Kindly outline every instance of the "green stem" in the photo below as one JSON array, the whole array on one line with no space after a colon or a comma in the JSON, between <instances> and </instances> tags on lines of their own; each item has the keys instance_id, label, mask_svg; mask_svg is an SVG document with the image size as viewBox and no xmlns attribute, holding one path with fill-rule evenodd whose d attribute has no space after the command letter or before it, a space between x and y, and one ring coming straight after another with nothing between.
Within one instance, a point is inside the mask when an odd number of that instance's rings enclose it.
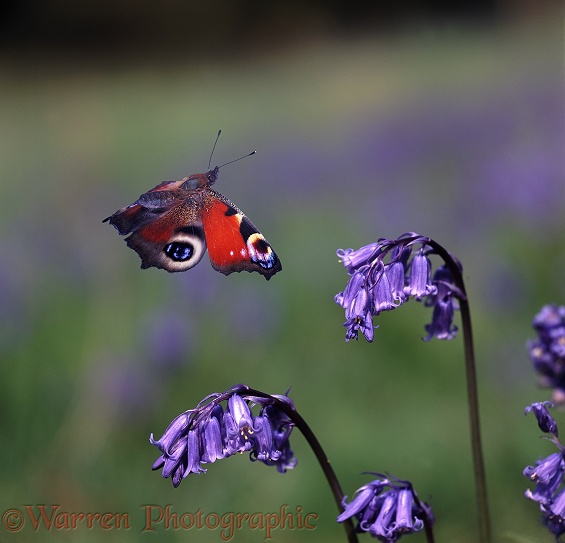
<instances>
[{"instance_id":1,"label":"green stem","mask_svg":"<svg viewBox=\"0 0 565 543\"><path fill-rule=\"evenodd\" d=\"M344 511L342 503L344 495L336 475L320 443L306 422L296 410L290 405L282 401L277 398L254 389L249 389L246 394L267 398L271 398L279 409L285 413L302 433L312 449L322 469L330 487L340 513ZM349 543L358 543L358 539L351 519L347 519L343 523Z\"/></svg>"},{"instance_id":2,"label":"green stem","mask_svg":"<svg viewBox=\"0 0 565 543\"><path fill-rule=\"evenodd\" d=\"M478 390L470 310L461 269L450 253L434 241L430 240L429 244L444 261L450 270L461 293L458 297L463 331L467 389L470 423L471 443L474 469L480 543L491 543L492 539L485 470L480 425Z\"/></svg>"},{"instance_id":3,"label":"green stem","mask_svg":"<svg viewBox=\"0 0 565 543\"><path fill-rule=\"evenodd\" d=\"M424 529L428 543L435 543L432 526L428 519L427 520L427 516L424 522Z\"/></svg>"}]
</instances>

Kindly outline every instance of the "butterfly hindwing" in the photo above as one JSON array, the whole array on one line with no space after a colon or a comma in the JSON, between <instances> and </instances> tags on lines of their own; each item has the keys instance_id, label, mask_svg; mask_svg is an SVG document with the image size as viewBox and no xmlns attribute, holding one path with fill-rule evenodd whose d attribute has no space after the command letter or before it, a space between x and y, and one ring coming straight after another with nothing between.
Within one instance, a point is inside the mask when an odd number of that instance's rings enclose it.
<instances>
[{"instance_id":1,"label":"butterfly hindwing","mask_svg":"<svg viewBox=\"0 0 565 543\"><path fill-rule=\"evenodd\" d=\"M126 240L127 245L138 253L142 261L141 268L157 267L172 272L185 271L195 266L202 258L206 249L206 244L202 224L193 215L193 210L188 206L182 205L174 208L153 221L132 233Z\"/></svg>"}]
</instances>

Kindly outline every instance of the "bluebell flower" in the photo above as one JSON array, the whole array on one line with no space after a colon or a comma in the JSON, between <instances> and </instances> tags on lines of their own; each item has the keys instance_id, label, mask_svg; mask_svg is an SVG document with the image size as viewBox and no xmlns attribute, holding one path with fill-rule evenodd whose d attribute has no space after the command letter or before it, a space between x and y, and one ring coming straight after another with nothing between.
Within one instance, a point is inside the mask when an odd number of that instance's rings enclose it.
<instances>
[{"instance_id":1,"label":"bluebell flower","mask_svg":"<svg viewBox=\"0 0 565 543\"><path fill-rule=\"evenodd\" d=\"M542 385L553 389L552 398L555 403L565 404L565 306L558 306L554 304L544 305L534 318L532 324L537 333L537 339L528 341L527 346L530 358L534 368L541 377Z\"/></svg>"},{"instance_id":2,"label":"bluebell flower","mask_svg":"<svg viewBox=\"0 0 565 543\"><path fill-rule=\"evenodd\" d=\"M547 407L553 407L552 403L548 401L542 402L535 402L525 408L524 412L525 416L529 411L533 412L537 420L539 428L546 433L551 433L553 436L558 437L558 429L555 421L548 411Z\"/></svg>"},{"instance_id":3,"label":"bluebell flower","mask_svg":"<svg viewBox=\"0 0 565 543\"><path fill-rule=\"evenodd\" d=\"M203 441L206 445L201 458L201 463L212 463L227 456L227 454L224 450L227 439L227 433L224 421L224 412L221 404L217 404L210 414L209 418L202 422L204 437Z\"/></svg>"},{"instance_id":4,"label":"bluebell flower","mask_svg":"<svg viewBox=\"0 0 565 543\"><path fill-rule=\"evenodd\" d=\"M337 521L341 522L354 517L358 519L357 532L369 532L374 537L385 543L394 542L403 535L416 532L422 530L426 522L430 527L434 521L433 515L428 505L420 502L410 482L387 477L380 474L375 474L378 478L357 490L353 499L349 503L345 497L343 501L344 512L337 517Z\"/></svg>"},{"instance_id":5,"label":"bluebell flower","mask_svg":"<svg viewBox=\"0 0 565 543\"><path fill-rule=\"evenodd\" d=\"M565 533L565 487L557 494L551 504L547 505L541 505L540 508L544 514L542 518L542 522L550 531L555 536L556 542L560 542L560 536Z\"/></svg>"},{"instance_id":6,"label":"bluebell flower","mask_svg":"<svg viewBox=\"0 0 565 543\"><path fill-rule=\"evenodd\" d=\"M454 311L458 308L454 294L456 288L453 281L452 274L446 266L442 265L435 271L433 280L437 288L436 292L430 295L424 305L433 307L432 322L424 327L428 334L424 339L427 341L435 337L442 340L454 338L459 328L453 325Z\"/></svg>"},{"instance_id":7,"label":"bluebell flower","mask_svg":"<svg viewBox=\"0 0 565 543\"><path fill-rule=\"evenodd\" d=\"M341 261L348 270L356 269L363 265L368 261L372 260L381 251L380 243L372 243L357 250L349 249L343 250L338 248L337 254Z\"/></svg>"},{"instance_id":8,"label":"bluebell flower","mask_svg":"<svg viewBox=\"0 0 565 543\"><path fill-rule=\"evenodd\" d=\"M418 301L425 300L425 305L433 308L432 322L426 326L427 338L452 339L458 330L453 324L454 313L458 308L456 298L465 296L455 285L448 268L444 265L438 268L432 277L432 264L428 256L435 253L432 240L414 233L407 233L394 240L383 238L358 250L348 249L339 249L336 253L347 270L350 277L344 291L338 293L333 299L345 310L346 341L357 339L360 331L368 342L373 340L374 333L373 318L382 312L392 310L403 304L411 297Z\"/></svg>"},{"instance_id":9,"label":"bluebell flower","mask_svg":"<svg viewBox=\"0 0 565 543\"><path fill-rule=\"evenodd\" d=\"M405 293L406 273L406 268L408 259L411 253L411 249L408 247L398 247L393 250L391 257L391 261L384 272L388 279L393 298L397 306L405 302L407 298L407 294Z\"/></svg>"},{"instance_id":10,"label":"bluebell flower","mask_svg":"<svg viewBox=\"0 0 565 543\"><path fill-rule=\"evenodd\" d=\"M538 503L542 514L541 522L554 534L557 542L565 532L565 489L563 482L565 471L565 448L559 441L557 436L558 432L555 421L548 412L546 406L552 406L551 402L536 402L525 408L525 413L532 411L537 418L539 427L545 432L553 435L547 437L559 450L537 461L535 465L528 466L523 470L523 475L535 483L535 488L525 490L525 496L529 499Z\"/></svg>"},{"instance_id":11,"label":"bluebell flower","mask_svg":"<svg viewBox=\"0 0 565 543\"><path fill-rule=\"evenodd\" d=\"M524 495L528 498L539 503L548 504L552 502L553 498L561 483L565 472L565 463L562 452L556 452L543 459L538 460L535 466L527 466L523 471L524 476L536 483L534 491L527 489Z\"/></svg>"},{"instance_id":12,"label":"bluebell flower","mask_svg":"<svg viewBox=\"0 0 565 543\"><path fill-rule=\"evenodd\" d=\"M561 451L553 453L546 457L537 461L535 466L527 466L522 473L537 484L548 485L552 483L556 478L560 481L565 471L565 462Z\"/></svg>"},{"instance_id":13,"label":"bluebell flower","mask_svg":"<svg viewBox=\"0 0 565 543\"><path fill-rule=\"evenodd\" d=\"M438 288L431 282L431 263L429 259L424 253L423 248L412 258L410 275L407 285L404 290L407 295L414 296L416 300L420 301L421 299L430 295L436 294Z\"/></svg>"},{"instance_id":14,"label":"bluebell flower","mask_svg":"<svg viewBox=\"0 0 565 543\"><path fill-rule=\"evenodd\" d=\"M383 311L391 310L397 307L400 303L396 301L391 284L389 280L389 274L383 269L377 276L373 289L372 312L376 315Z\"/></svg>"},{"instance_id":15,"label":"bluebell flower","mask_svg":"<svg viewBox=\"0 0 565 543\"><path fill-rule=\"evenodd\" d=\"M258 460L270 466L276 466L278 471L282 473L295 467L297 462L290 448L289 439L294 423L274 402L278 401L284 403L294 409L292 402L286 395L265 397L251 396L245 393L249 388L243 385L238 385L223 393L213 394L201 401L196 408L185 412L174 419L159 440L155 440L152 433L149 441L160 450L161 454L153 465L153 470L162 469L163 478L171 477L175 488L191 473L206 473L205 465L238 453L249 452L251 460ZM261 406L261 412L254 416L250 404L257 404ZM226 410L221 406L222 402L227 402Z\"/></svg>"},{"instance_id":16,"label":"bluebell flower","mask_svg":"<svg viewBox=\"0 0 565 543\"><path fill-rule=\"evenodd\" d=\"M288 469L292 469L297 465L297 460L290 448L289 437L293 427L293 424L288 415L274 404L269 404L262 408L257 418L263 417L264 424L268 424L270 431L264 434L267 436L266 443L258 449L266 452L266 454L257 453L257 459L270 466L275 466L280 473L285 473ZM292 401L286 396L280 396L274 395L283 402L288 404L294 409Z\"/></svg>"},{"instance_id":17,"label":"bluebell flower","mask_svg":"<svg viewBox=\"0 0 565 543\"><path fill-rule=\"evenodd\" d=\"M228 401L228 408L224 416L224 422L226 433L226 441L225 445L226 451L226 455L230 456L238 452L244 452L249 451L255 446L256 440L255 433L263 431L263 428L255 428L254 419L249 408L247 403L237 394L233 394Z\"/></svg>"}]
</instances>

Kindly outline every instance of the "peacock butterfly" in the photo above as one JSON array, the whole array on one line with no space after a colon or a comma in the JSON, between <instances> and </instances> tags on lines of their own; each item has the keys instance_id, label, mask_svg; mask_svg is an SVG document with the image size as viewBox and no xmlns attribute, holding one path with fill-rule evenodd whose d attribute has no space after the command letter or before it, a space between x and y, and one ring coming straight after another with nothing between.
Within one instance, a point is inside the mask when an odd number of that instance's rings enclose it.
<instances>
[{"instance_id":1,"label":"peacock butterfly","mask_svg":"<svg viewBox=\"0 0 565 543\"><path fill-rule=\"evenodd\" d=\"M204 173L194 174L177 181L165 181L140 196L137 201L119 210L104 220L114 226L121 235L129 235L125 240L128 246L137 252L141 259L141 268L157 267L172 272L186 271L200 262L207 247L212 267L225 275L240 271L258 272L268 280L282 269L281 262L271 246L246 215L224 196L211 188L218 178L220 165Z\"/></svg>"}]
</instances>

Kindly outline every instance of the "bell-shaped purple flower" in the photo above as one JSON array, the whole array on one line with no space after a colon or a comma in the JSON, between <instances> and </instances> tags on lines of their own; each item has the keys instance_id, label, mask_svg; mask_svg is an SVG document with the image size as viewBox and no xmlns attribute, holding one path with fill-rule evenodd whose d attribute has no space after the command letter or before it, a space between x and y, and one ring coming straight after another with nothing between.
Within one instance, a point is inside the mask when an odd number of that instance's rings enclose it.
<instances>
[{"instance_id":1,"label":"bell-shaped purple flower","mask_svg":"<svg viewBox=\"0 0 565 543\"><path fill-rule=\"evenodd\" d=\"M204 463L213 463L217 460L225 457L224 446L226 439L226 431L223 423L224 417L222 406L218 404L214 408L209 418L202 423L203 432L202 441L203 452L201 462Z\"/></svg>"},{"instance_id":2,"label":"bell-shaped purple flower","mask_svg":"<svg viewBox=\"0 0 565 543\"><path fill-rule=\"evenodd\" d=\"M456 301L454 298L455 289L451 273L446 266L440 266L434 274L434 282L437 286L436 292L427 298L425 305L433 307L432 322L424 327L428 333L424 340L428 341L434 337L441 340L448 340L453 339L456 335L458 328L453 325L454 316L454 312L457 307Z\"/></svg>"},{"instance_id":3,"label":"bell-shaped purple flower","mask_svg":"<svg viewBox=\"0 0 565 543\"><path fill-rule=\"evenodd\" d=\"M275 466L279 472L284 473L289 469L293 469L297 465L297 461L290 447L289 438L294 424L284 412L275 405L267 405L262 409L260 414L269 425L269 430L268 434L272 437L271 448L263 458L256 457L266 464L271 466ZM280 397L282 402L293 404L287 396ZM267 450L267 445L263 447Z\"/></svg>"},{"instance_id":4,"label":"bell-shaped purple flower","mask_svg":"<svg viewBox=\"0 0 565 543\"><path fill-rule=\"evenodd\" d=\"M368 311L362 316L358 316L347 320L343 326L347 328L346 337L346 341L353 339L357 340L358 338L359 331L361 331L363 335L368 342L372 342L374 335L374 328L370 311Z\"/></svg>"},{"instance_id":5,"label":"bell-shaped purple flower","mask_svg":"<svg viewBox=\"0 0 565 543\"><path fill-rule=\"evenodd\" d=\"M405 275L405 269L402 262L398 261L385 266L385 274L388 279L391 291L392 297L397 307L398 306L405 302L407 298L405 291L404 293Z\"/></svg>"},{"instance_id":6,"label":"bell-shaped purple flower","mask_svg":"<svg viewBox=\"0 0 565 543\"><path fill-rule=\"evenodd\" d=\"M392 525L393 531L399 533L410 533L420 531L424 526L423 520L422 520L414 515L414 497L412 489L399 489L398 494L396 516L395 522Z\"/></svg>"},{"instance_id":7,"label":"bell-shaped purple flower","mask_svg":"<svg viewBox=\"0 0 565 543\"><path fill-rule=\"evenodd\" d=\"M186 478L190 473L194 473L198 474L207 472L205 471L207 470L201 467L202 457L202 441L204 437L201 433L200 427L197 429L191 429L188 433L188 445L187 450L188 454L186 458L186 468L184 473L181 477ZM177 483L180 484L180 479Z\"/></svg>"},{"instance_id":8,"label":"bell-shaped purple flower","mask_svg":"<svg viewBox=\"0 0 565 543\"><path fill-rule=\"evenodd\" d=\"M252 453L252 458L266 463L272 460L277 460L279 459L281 452L274 448L272 428L271 427L269 421L266 417L260 415L254 418L254 433L253 437L254 445Z\"/></svg>"},{"instance_id":9,"label":"bell-shaped purple flower","mask_svg":"<svg viewBox=\"0 0 565 543\"><path fill-rule=\"evenodd\" d=\"M413 257L411 267L410 275L408 283L404 290L407 295L416 297L414 298L419 301L428 296L433 295L437 292L437 287L432 283L431 276L431 264L429 259L421 249L418 254Z\"/></svg>"},{"instance_id":10,"label":"bell-shaped purple flower","mask_svg":"<svg viewBox=\"0 0 565 543\"><path fill-rule=\"evenodd\" d=\"M335 296L334 300L345 309L346 322L343 327L347 327L346 340L354 339L358 339L358 334L360 330L368 341L372 341L373 337L373 329L371 309L371 300L369 293L365 272L361 271L355 271L351 277L344 291L339 293Z\"/></svg>"},{"instance_id":11,"label":"bell-shaped purple flower","mask_svg":"<svg viewBox=\"0 0 565 543\"><path fill-rule=\"evenodd\" d=\"M188 445L188 441L187 436L178 440L171 448L169 453L162 458L162 471L165 477L169 477L180 468L180 472L184 473L186 466L182 465L185 458Z\"/></svg>"},{"instance_id":12,"label":"bell-shaped purple flower","mask_svg":"<svg viewBox=\"0 0 565 543\"><path fill-rule=\"evenodd\" d=\"M255 431L252 415L246 402L238 395L233 394L228 401L228 408L224 416L224 422L226 429L226 455L229 456L239 452L249 451L254 447L253 435Z\"/></svg>"},{"instance_id":13,"label":"bell-shaped purple flower","mask_svg":"<svg viewBox=\"0 0 565 543\"><path fill-rule=\"evenodd\" d=\"M339 304L342 308L346 309L351 307L359 292L366 289L366 274L362 271L357 271L351 275L344 291L339 293L334 297L334 301Z\"/></svg>"},{"instance_id":14,"label":"bell-shaped purple flower","mask_svg":"<svg viewBox=\"0 0 565 543\"><path fill-rule=\"evenodd\" d=\"M373 522L369 522L367 518L362 519L367 527L367 531L372 535L380 540L385 542L396 541L399 536L395 534L392 520L396 510L397 502L398 489L392 488L381 495L376 497L371 503L371 509L379 512Z\"/></svg>"},{"instance_id":15,"label":"bell-shaped purple flower","mask_svg":"<svg viewBox=\"0 0 565 543\"><path fill-rule=\"evenodd\" d=\"M377 315L383 311L391 310L397 307L392 287L387 274L384 270L379 276L373 289L373 304L372 311L374 315Z\"/></svg>"},{"instance_id":16,"label":"bell-shaped purple flower","mask_svg":"<svg viewBox=\"0 0 565 543\"><path fill-rule=\"evenodd\" d=\"M547 407L553 407L552 403L548 401L536 402L525 408L524 413L533 412L537 420L539 428L546 433L551 433L553 436L558 437L558 430L556 422L549 412Z\"/></svg>"},{"instance_id":17,"label":"bell-shaped purple flower","mask_svg":"<svg viewBox=\"0 0 565 543\"><path fill-rule=\"evenodd\" d=\"M381 248L379 243L374 243L364 246L357 250L354 250L350 248L345 250L340 249L336 252L338 257L348 271L352 271L366 265L371 262L379 252Z\"/></svg>"},{"instance_id":18,"label":"bell-shaped purple flower","mask_svg":"<svg viewBox=\"0 0 565 543\"><path fill-rule=\"evenodd\" d=\"M542 522L556 538L556 542L560 542L560 536L565 533L565 488L560 491L549 505L541 505L540 508L544 514L542 518Z\"/></svg>"},{"instance_id":19,"label":"bell-shaped purple flower","mask_svg":"<svg viewBox=\"0 0 565 543\"><path fill-rule=\"evenodd\" d=\"M432 323L425 325L425 329L428 335L423 340L428 341L434 337L441 340L448 340L453 339L456 335L458 328L453 325L454 313L454 302L452 298L447 296L437 300L432 313Z\"/></svg>"},{"instance_id":20,"label":"bell-shaped purple flower","mask_svg":"<svg viewBox=\"0 0 565 543\"><path fill-rule=\"evenodd\" d=\"M543 459L538 460L535 466L527 466L523 472L524 476L538 484L547 485L553 484L556 479L560 482L565 472L565 463L562 452L556 452Z\"/></svg>"}]
</instances>

